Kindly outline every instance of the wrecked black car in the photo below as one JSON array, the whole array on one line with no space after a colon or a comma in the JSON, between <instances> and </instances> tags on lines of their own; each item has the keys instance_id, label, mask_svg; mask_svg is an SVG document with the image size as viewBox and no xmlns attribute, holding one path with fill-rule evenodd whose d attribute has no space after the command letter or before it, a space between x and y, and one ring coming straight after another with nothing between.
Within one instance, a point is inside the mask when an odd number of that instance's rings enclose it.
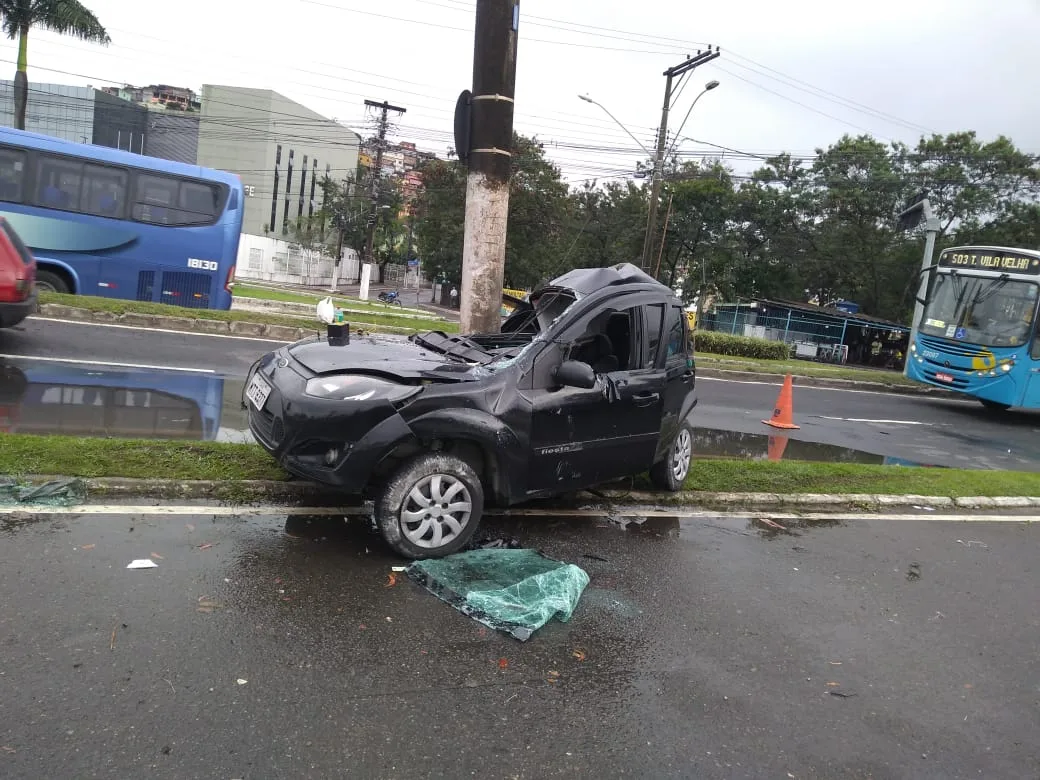
<instances>
[{"instance_id":1,"label":"wrecked black car","mask_svg":"<svg viewBox=\"0 0 1040 780\"><path fill-rule=\"evenodd\" d=\"M631 264L571 271L536 291L504 321L500 334L458 336L435 332L414 335L407 340L376 336L347 338L317 335L265 355L251 370L244 390L250 428L257 441L294 475L374 500L377 524L392 549L409 558L439 557L461 550L473 536L486 502L503 506L580 489L647 471L660 489L680 490L690 468L693 438L689 418L696 403L692 340L681 301L666 287Z\"/></svg>"}]
</instances>

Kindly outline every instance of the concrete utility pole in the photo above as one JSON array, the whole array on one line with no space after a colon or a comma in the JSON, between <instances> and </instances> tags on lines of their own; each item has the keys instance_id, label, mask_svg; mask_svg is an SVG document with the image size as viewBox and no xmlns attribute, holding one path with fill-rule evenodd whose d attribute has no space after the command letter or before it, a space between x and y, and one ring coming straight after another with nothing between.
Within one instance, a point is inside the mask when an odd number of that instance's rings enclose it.
<instances>
[{"instance_id":1,"label":"concrete utility pole","mask_svg":"<svg viewBox=\"0 0 1040 780\"><path fill-rule=\"evenodd\" d=\"M934 213L926 193L922 192L909 201L906 208L897 216L897 229L908 232L923 223L926 236L925 246L909 339L909 343L914 343L924 310L924 301L928 294L930 281L932 274L935 242L941 227L939 219ZM908 354L903 367L905 376L910 362Z\"/></svg>"},{"instance_id":2,"label":"concrete utility pole","mask_svg":"<svg viewBox=\"0 0 1040 780\"><path fill-rule=\"evenodd\" d=\"M476 13L473 79L467 149L457 149L460 158L468 162L461 298L461 327L463 333L500 331L509 194L519 13L519 0L477 0Z\"/></svg>"},{"instance_id":3,"label":"concrete utility pole","mask_svg":"<svg viewBox=\"0 0 1040 780\"><path fill-rule=\"evenodd\" d=\"M672 92L674 79L685 74L699 66L719 57L718 46L713 52L710 47L706 52L699 52L682 63L667 70L663 74L666 78L666 86L653 169L648 219L641 262L642 269L648 273L652 270L653 253L661 184L667 140L667 126L672 97Z\"/></svg>"},{"instance_id":4,"label":"concrete utility pole","mask_svg":"<svg viewBox=\"0 0 1040 780\"><path fill-rule=\"evenodd\" d=\"M406 108L394 106L385 101L380 103L369 100L365 100L366 107L380 109L379 128L377 138L376 158L373 175L369 183L369 192L371 200L367 225L367 235L362 263L370 263L374 261L373 255L375 234L378 210L379 183L382 175L382 164L383 154L386 144L386 137L388 125L388 112L393 111L399 114L406 113Z\"/></svg>"}]
</instances>

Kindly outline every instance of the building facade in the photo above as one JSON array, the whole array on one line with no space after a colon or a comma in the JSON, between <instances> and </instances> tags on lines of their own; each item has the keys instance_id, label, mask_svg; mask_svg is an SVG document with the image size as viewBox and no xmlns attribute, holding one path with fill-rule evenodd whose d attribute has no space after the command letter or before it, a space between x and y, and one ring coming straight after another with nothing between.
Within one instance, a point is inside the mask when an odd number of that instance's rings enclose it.
<instances>
[{"instance_id":1,"label":"building facade","mask_svg":"<svg viewBox=\"0 0 1040 780\"><path fill-rule=\"evenodd\" d=\"M80 143L90 143L144 153L148 111L142 107L92 88L30 82L26 114L26 130ZM14 90L12 80L0 81L0 125L14 127Z\"/></svg>"},{"instance_id":2,"label":"building facade","mask_svg":"<svg viewBox=\"0 0 1040 780\"><path fill-rule=\"evenodd\" d=\"M246 207L242 231L246 234L291 239L300 225L322 207L321 181L327 176L338 183L356 178L361 138L357 133L273 91L217 85L203 85L202 107L198 145L198 164L238 174L246 190Z\"/></svg>"}]
</instances>

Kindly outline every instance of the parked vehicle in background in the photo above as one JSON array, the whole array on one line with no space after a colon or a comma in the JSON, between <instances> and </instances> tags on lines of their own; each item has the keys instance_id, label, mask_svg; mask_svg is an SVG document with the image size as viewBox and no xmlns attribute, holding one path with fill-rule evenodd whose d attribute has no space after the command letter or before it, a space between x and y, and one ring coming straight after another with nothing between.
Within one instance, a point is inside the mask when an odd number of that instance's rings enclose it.
<instances>
[{"instance_id":1,"label":"parked vehicle in background","mask_svg":"<svg viewBox=\"0 0 1040 780\"><path fill-rule=\"evenodd\" d=\"M37 285L40 290L162 303L195 308L229 309L244 208L243 186L235 174L0 127L0 214L14 226L37 260Z\"/></svg>"},{"instance_id":2,"label":"parked vehicle in background","mask_svg":"<svg viewBox=\"0 0 1040 780\"><path fill-rule=\"evenodd\" d=\"M378 299L385 304L390 305L395 304L402 307L398 290L392 290L390 291L383 291L378 294Z\"/></svg>"},{"instance_id":3,"label":"parked vehicle in background","mask_svg":"<svg viewBox=\"0 0 1040 780\"><path fill-rule=\"evenodd\" d=\"M1040 408L1040 337L1037 311L1040 298L1040 252L1034 250L985 246L965 246L943 250L935 267L922 319L911 342L905 372L908 378L977 398L985 407L999 411L1011 407Z\"/></svg>"},{"instance_id":4,"label":"parked vehicle in background","mask_svg":"<svg viewBox=\"0 0 1040 780\"><path fill-rule=\"evenodd\" d=\"M0 217L0 328L8 328L19 324L35 310L37 301L35 287L36 264L31 252L25 245L7 220Z\"/></svg>"},{"instance_id":5,"label":"parked vehicle in background","mask_svg":"<svg viewBox=\"0 0 1040 780\"><path fill-rule=\"evenodd\" d=\"M342 335L309 338L265 355L251 368L244 393L252 434L287 470L301 477L375 500L377 523L392 549L409 558L438 557L461 550L474 534L487 500L504 506L585 488L648 470L658 488L680 490L690 470L693 438L690 417L695 405L692 341L681 301L669 289L630 264L615 267L574 270L521 301L497 334L451 336L438 332L418 334L405 341L376 337L343 339Z\"/></svg>"}]
</instances>

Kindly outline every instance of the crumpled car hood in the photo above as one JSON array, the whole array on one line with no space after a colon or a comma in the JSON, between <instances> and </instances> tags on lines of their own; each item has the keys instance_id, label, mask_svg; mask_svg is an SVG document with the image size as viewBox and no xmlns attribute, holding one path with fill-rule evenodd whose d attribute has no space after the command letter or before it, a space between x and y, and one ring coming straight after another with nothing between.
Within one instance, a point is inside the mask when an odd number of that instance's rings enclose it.
<instances>
[{"instance_id":1,"label":"crumpled car hood","mask_svg":"<svg viewBox=\"0 0 1040 780\"><path fill-rule=\"evenodd\" d=\"M375 337L360 337L352 336L349 344L341 346L330 346L325 339L300 343L288 348L292 357L309 370L317 374L349 373L354 372L383 375L389 378L412 379L439 379L445 381L465 381L479 378L473 375L473 366L448 359L442 355L405 340Z\"/></svg>"}]
</instances>

